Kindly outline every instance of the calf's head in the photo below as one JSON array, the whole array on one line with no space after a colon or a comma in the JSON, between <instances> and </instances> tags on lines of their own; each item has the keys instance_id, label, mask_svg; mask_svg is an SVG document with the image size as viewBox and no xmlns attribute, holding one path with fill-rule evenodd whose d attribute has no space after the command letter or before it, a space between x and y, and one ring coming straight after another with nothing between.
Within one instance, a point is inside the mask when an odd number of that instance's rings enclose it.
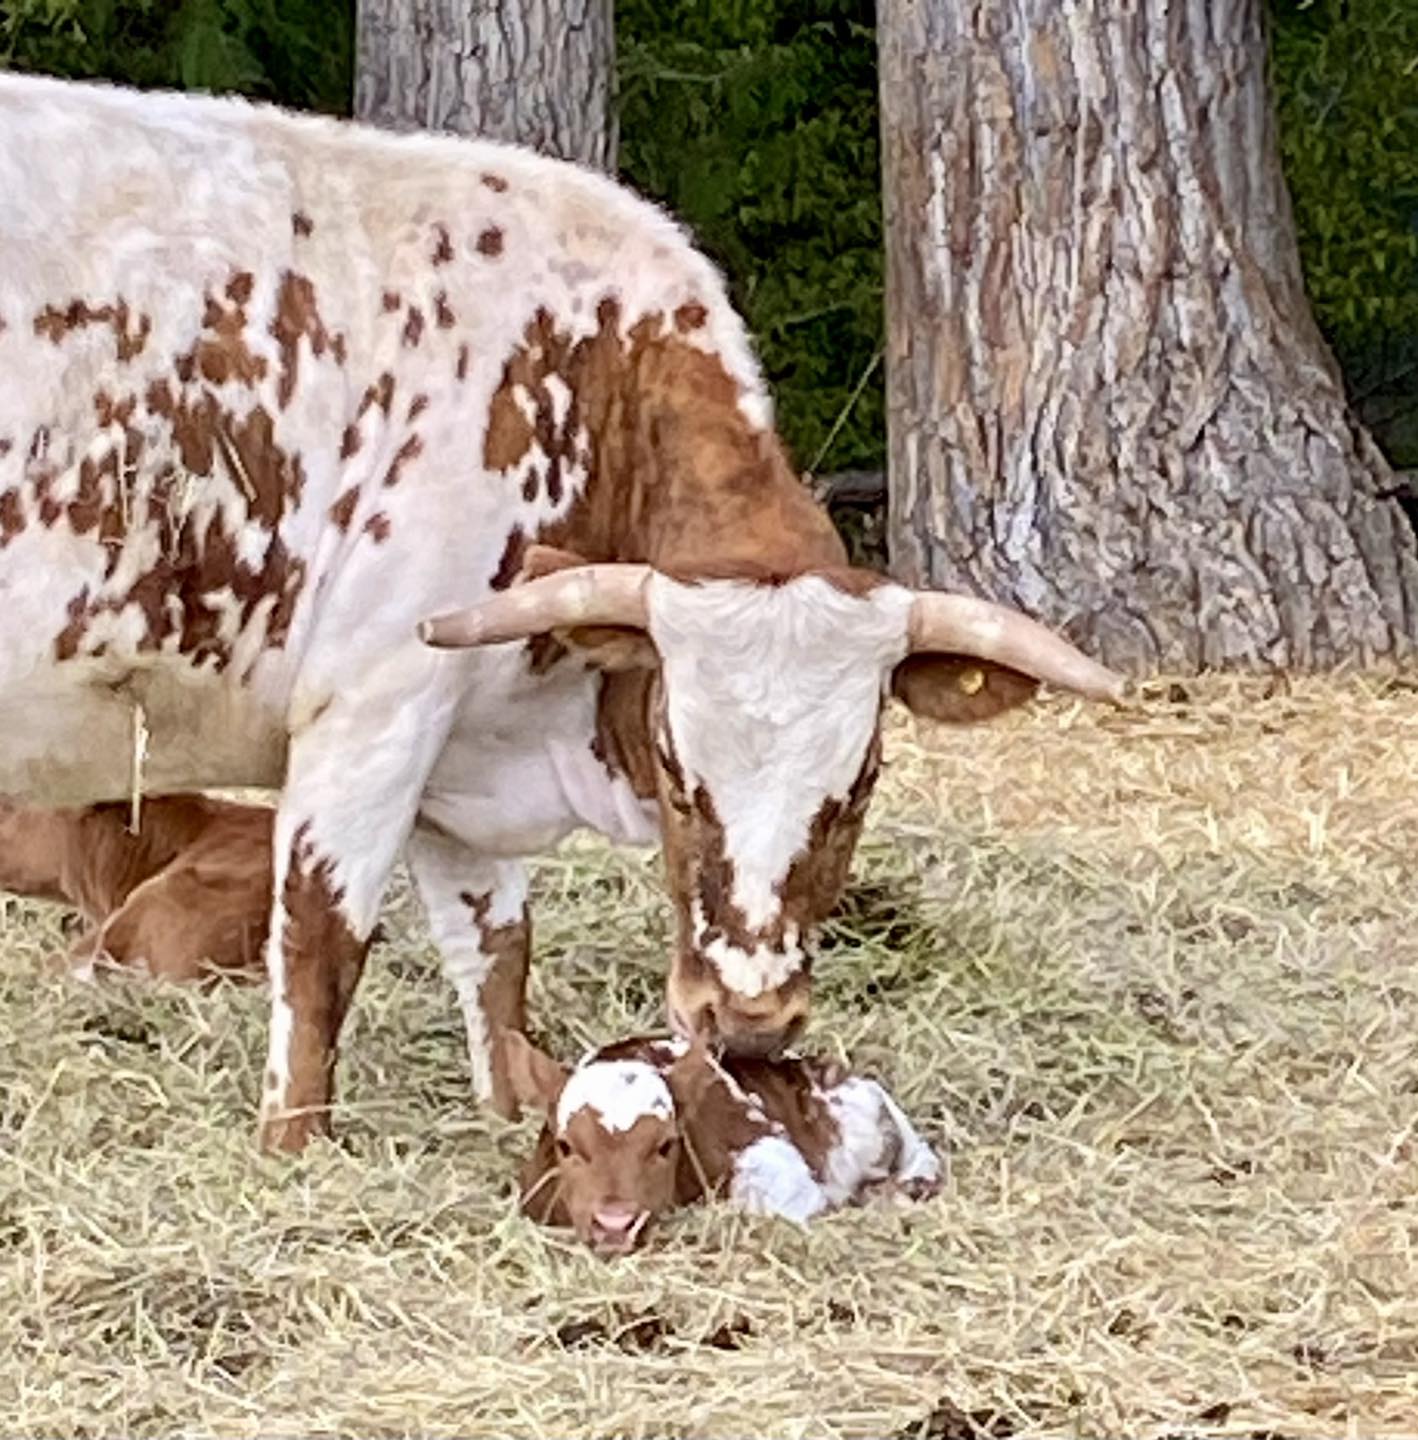
<instances>
[{"instance_id":1,"label":"calf's head","mask_svg":"<svg viewBox=\"0 0 1418 1440\"><path fill-rule=\"evenodd\" d=\"M678 933L668 988L670 1022L682 1035L705 1034L739 1054L772 1054L796 1033L808 1009L812 936L843 888L880 762L880 723L884 697L892 691L916 712L956 723L988 718L1029 698L1041 680L1091 697L1117 698L1122 681L1056 635L1019 613L969 597L914 591L865 571L842 567L791 575L672 576L642 564L594 564L531 547L526 581L457 614L424 623L424 641L440 647L479 646L553 633L609 672L647 667L652 675L645 718Z\"/></svg>"},{"instance_id":2,"label":"calf's head","mask_svg":"<svg viewBox=\"0 0 1418 1440\"><path fill-rule=\"evenodd\" d=\"M685 1157L675 1101L667 1078L644 1059L591 1059L569 1070L513 1031L503 1031L500 1039L514 1092L521 1103L546 1111L545 1128L522 1176L523 1205L538 1217L568 1222L581 1240L603 1255L627 1254L642 1241L651 1222L684 1198L681 1171Z\"/></svg>"}]
</instances>

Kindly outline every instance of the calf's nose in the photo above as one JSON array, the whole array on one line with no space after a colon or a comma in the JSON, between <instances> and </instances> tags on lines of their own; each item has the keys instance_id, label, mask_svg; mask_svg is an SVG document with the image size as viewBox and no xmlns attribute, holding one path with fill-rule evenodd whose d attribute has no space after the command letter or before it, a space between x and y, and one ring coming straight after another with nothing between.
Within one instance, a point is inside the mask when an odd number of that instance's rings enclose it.
<instances>
[{"instance_id":1,"label":"calf's nose","mask_svg":"<svg viewBox=\"0 0 1418 1440\"><path fill-rule=\"evenodd\" d=\"M615 1205L597 1209L593 1212L592 1221L596 1229L608 1236L618 1236L630 1230L637 1218L638 1212L631 1207L623 1205Z\"/></svg>"}]
</instances>

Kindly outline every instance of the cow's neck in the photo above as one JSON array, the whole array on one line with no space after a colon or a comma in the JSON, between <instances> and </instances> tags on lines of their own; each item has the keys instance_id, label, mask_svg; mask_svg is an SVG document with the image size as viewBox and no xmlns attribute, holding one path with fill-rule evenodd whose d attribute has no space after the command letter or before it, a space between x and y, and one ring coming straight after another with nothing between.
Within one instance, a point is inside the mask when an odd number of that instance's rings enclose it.
<instances>
[{"instance_id":1,"label":"cow's neck","mask_svg":"<svg viewBox=\"0 0 1418 1440\"><path fill-rule=\"evenodd\" d=\"M741 388L717 355L690 342L678 311L673 334L651 316L621 333L617 306L602 304L597 332L578 343L556 332L549 317L539 317L528 329L525 349L514 355L495 403L485 458L494 465L519 461L540 442L547 484L576 449L575 433L582 424L592 440L586 483L561 518L530 535L513 534L496 583L509 584L531 539L597 562L647 562L672 577L775 579L846 565L845 548L825 510L799 481L776 434L753 423L741 402ZM596 750L609 772L624 776L641 799L655 798L652 726L655 676L646 670L604 675L598 705ZM553 409L547 383L553 372L576 399L562 426L535 431L524 417L527 394L548 424Z\"/></svg>"},{"instance_id":2,"label":"cow's neck","mask_svg":"<svg viewBox=\"0 0 1418 1440\"><path fill-rule=\"evenodd\" d=\"M627 345L609 359L565 366L593 443L588 484L567 513L545 536L548 543L574 550L591 560L647 562L671 574L770 574L778 577L846 564L845 550L827 514L798 480L776 435L752 423L740 402L741 390L718 356L677 337L642 333L635 328Z\"/></svg>"}]
</instances>

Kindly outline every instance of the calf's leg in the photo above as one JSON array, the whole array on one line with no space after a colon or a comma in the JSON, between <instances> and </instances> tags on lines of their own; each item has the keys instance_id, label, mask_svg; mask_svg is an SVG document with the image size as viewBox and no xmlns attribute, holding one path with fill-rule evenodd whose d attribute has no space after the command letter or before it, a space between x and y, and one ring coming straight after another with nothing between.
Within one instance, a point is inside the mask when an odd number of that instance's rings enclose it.
<instances>
[{"instance_id":1,"label":"calf's leg","mask_svg":"<svg viewBox=\"0 0 1418 1440\"><path fill-rule=\"evenodd\" d=\"M410 839L407 855L447 975L457 994L464 1018L474 1094L501 1115L515 1119L519 1110L501 1048L492 1043L500 1028L526 1033L525 991L530 957L530 924L525 867L519 862L487 859L445 832L420 821Z\"/></svg>"}]
</instances>

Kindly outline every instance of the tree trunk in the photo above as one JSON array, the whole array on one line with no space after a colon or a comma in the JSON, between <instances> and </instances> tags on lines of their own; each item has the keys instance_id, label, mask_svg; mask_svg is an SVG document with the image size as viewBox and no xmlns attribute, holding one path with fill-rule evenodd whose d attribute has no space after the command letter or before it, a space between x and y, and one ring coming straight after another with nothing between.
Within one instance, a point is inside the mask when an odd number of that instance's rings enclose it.
<instances>
[{"instance_id":1,"label":"tree trunk","mask_svg":"<svg viewBox=\"0 0 1418 1440\"><path fill-rule=\"evenodd\" d=\"M552 155L612 171L616 153L616 124L613 106L614 34L612 0L358 0L355 111L360 118L393 128L450 131L522 143Z\"/></svg>"},{"instance_id":2,"label":"tree trunk","mask_svg":"<svg viewBox=\"0 0 1418 1440\"><path fill-rule=\"evenodd\" d=\"M1015 604L1060 627L1109 664L1136 672L1222 666L1313 667L1407 651L1418 634L1418 549L1383 459L1348 413L1338 374L1307 306L1268 98L1262 0L879 0L887 250L890 543L894 569L906 582L965 589Z\"/></svg>"}]
</instances>

